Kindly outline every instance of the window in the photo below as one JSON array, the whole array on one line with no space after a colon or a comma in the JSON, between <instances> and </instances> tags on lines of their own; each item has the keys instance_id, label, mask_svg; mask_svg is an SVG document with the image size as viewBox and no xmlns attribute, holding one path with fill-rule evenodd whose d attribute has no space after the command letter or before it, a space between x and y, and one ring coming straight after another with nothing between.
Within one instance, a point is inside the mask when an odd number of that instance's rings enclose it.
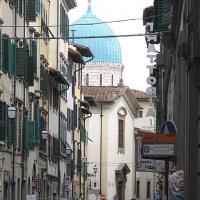
<instances>
[{"instance_id":1,"label":"window","mask_svg":"<svg viewBox=\"0 0 200 200\"><path fill-rule=\"evenodd\" d=\"M125 108L123 107L121 107L118 111L118 152L120 153L124 153L125 143L125 117L127 113Z\"/></svg>"},{"instance_id":2,"label":"window","mask_svg":"<svg viewBox=\"0 0 200 200\"><path fill-rule=\"evenodd\" d=\"M60 4L60 34L63 38L64 36L64 40L67 40L67 38L69 34L69 19L67 13L66 13L64 8L62 4Z\"/></svg>"},{"instance_id":3,"label":"window","mask_svg":"<svg viewBox=\"0 0 200 200\"><path fill-rule=\"evenodd\" d=\"M89 74L86 74L86 86L89 86Z\"/></svg>"},{"instance_id":4,"label":"window","mask_svg":"<svg viewBox=\"0 0 200 200\"><path fill-rule=\"evenodd\" d=\"M154 124L153 123L151 118L150 121L150 125Z\"/></svg>"},{"instance_id":5,"label":"window","mask_svg":"<svg viewBox=\"0 0 200 200\"><path fill-rule=\"evenodd\" d=\"M100 86L102 86L102 74L100 74Z\"/></svg>"},{"instance_id":6,"label":"window","mask_svg":"<svg viewBox=\"0 0 200 200\"><path fill-rule=\"evenodd\" d=\"M111 84L113 87L113 74L111 77Z\"/></svg>"},{"instance_id":7,"label":"window","mask_svg":"<svg viewBox=\"0 0 200 200\"><path fill-rule=\"evenodd\" d=\"M140 181L138 179L136 182L136 198L140 198Z\"/></svg>"},{"instance_id":8,"label":"window","mask_svg":"<svg viewBox=\"0 0 200 200\"><path fill-rule=\"evenodd\" d=\"M124 148L124 120L119 119L118 124L118 138L119 136L118 141L118 148Z\"/></svg>"},{"instance_id":9,"label":"window","mask_svg":"<svg viewBox=\"0 0 200 200\"><path fill-rule=\"evenodd\" d=\"M138 110L138 118L142 118L143 116L143 110Z\"/></svg>"},{"instance_id":10,"label":"window","mask_svg":"<svg viewBox=\"0 0 200 200\"><path fill-rule=\"evenodd\" d=\"M147 181L147 185L146 198L148 198L148 200L151 196L151 190L150 192L151 188L151 182L149 181Z\"/></svg>"}]
</instances>

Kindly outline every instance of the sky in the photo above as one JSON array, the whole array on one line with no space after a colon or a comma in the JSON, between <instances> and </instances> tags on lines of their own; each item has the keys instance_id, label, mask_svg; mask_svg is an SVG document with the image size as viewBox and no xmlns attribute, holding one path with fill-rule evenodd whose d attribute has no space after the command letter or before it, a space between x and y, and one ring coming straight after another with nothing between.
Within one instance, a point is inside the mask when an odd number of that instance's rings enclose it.
<instances>
[{"instance_id":1,"label":"sky","mask_svg":"<svg viewBox=\"0 0 200 200\"><path fill-rule=\"evenodd\" d=\"M124 1L116 0L92 0L91 5L93 12L97 17L103 21L111 21L116 20L127 19L140 18L139 20L127 21L128 22L110 23L108 24L116 35L120 35L144 33L144 28L142 18L144 8L149 6L153 4L153 0L122 0ZM122 61L124 65L124 69L123 76L124 84L130 87L130 88L145 91L148 86L146 80L149 75L149 71L146 66L149 62L147 59L147 48L144 36L135 36L133 37L128 37L118 38L119 40L122 52ZM76 0L78 6L70 11L69 14L70 24L72 23L86 13L88 4L88 0Z\"/></svg>"}]
</instances>

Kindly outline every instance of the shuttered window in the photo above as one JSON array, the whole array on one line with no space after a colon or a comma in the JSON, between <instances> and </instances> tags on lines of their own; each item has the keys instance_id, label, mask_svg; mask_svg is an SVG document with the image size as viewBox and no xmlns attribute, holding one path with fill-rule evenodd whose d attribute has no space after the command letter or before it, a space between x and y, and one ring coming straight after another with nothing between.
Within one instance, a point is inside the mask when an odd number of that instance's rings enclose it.
<instances>
[{"instance_id":1,"label":"shuttered window","mask_svg":"<svg viewBox=\"0 0 200 200\"><path fill-rule=\"evenodd\" d=\"M17 76L22 79L27 80L28 72L28 66L29 54L29 50L25 48L16 48L16 76Z\"/></svg>"},{"instance_id":2,"label":"shuttered window","mask_svg":"<svg viewBox=\"0 0 200 200\"><path fill-rule=\"evenodd\" d=\"M33 72L36 76L37 74L37 41L33 40L31 42L31 54L33 58Z\"/></svg>"},{"instance_id":3,"label":"shuttered window","mask_svg":"<svg viewBox=\"0 0 200 200\"><path fill-rule=\"evenodd\" d=\"M80 123L80 127L81 141L85 143L86 143L86 130L82 124L83 123Z\"/></svg>"},{"instance_id":4,"label":"shuttered window","mask_svg":"<svg viewBox=\"0 0 200 200\"><path fill-rule=\"evenodd\" d=\"M79 149L77 149L77 172L81 173L81 150Z\"/></svg>"},{"instance_id":5,"label":"shuttered window","mask_svg":"<svg viewBox=\"0 0 200 200\"><path fill-rule=\"evenodd\" d=\"M4 70L3 69L3 40L1 36L1 31L0 34L0 71Z\"/></svg>"},{"instance_id":6,"label":"shuttered window","mask_svg":"<svg viewBox=\"0 0 200 200\"><path fill-rule=\"evenodd\" d=\"M47 99L48 99L49 93L49 79L48 72L44 64L41 64L40 67L40 89L42 93L42 96Z\"/></svg>"},{"instance_id":7,"label":"shuttered window","mask_svg":"<svg viewBox=\"0 0 200 200\"><path fill-rule=\"evenodd\" d=\"M5 141L6 139L7 129L6 131L7 125L7 121L6 117L7 119L7 113L6 115L7 110L6 108L6 104L5 102L1 102L0 100L0 141Z\"/></svg>"},{"instance_id":8,"label":"shuttered window","mask_svg":"<svg viewBox=\"0 0 200 200\"><path fill-rule=\"evenodd\" d=\"M33 62L34 60L32 56L29 56L28 59L28 68L27 72L28 70L27 78L27 82L28 86L33 86L34 84L34 69Z\"/></svg>"},{"instance_id":9,"label":"shuttered window","mask_svg":"<svg viewBox=\"0 0 200 200\"><path fill-rule=\"evenodd\" d=\"M35 122L30 120L28 120L27 125L26 141L26 148L30 150L33 150L35 146Z\"/></svg>"},{"instance_id":10,"label":"shuttered window","mask_svg":"<svg viewBox=\"0 0 200 200\"><path fill-rule=\"evenodd\" d=\"M171 7L170 0L154 0L154 9L155 11L154 16L155 14L154 21L154 31L157 32L167 31L168 29L168 27L170 23L170 15Z\"/></svg>"},{"instance_id":11,"label":"shuttered window","mask_svg":"<svg viewBox=\"0 0 200 200\"><path fill-rule=\"evenodd\" d=\"M40 103L36 102L34 104L34 114L35 128L34 126L35 132L35 140L39 140L39 138L40 132L39 134L40 128L40 115L39 104Z\"/></svg>"},{"instance_id":12,"label":"shuttered window","mask_svg":"<svg viewBox=\"0 0 200 200\"><path fill-rule=\"evenodd\" d=\"M63 38L64 36L64 40L69 40L67 39L69 35L69 19L67 14L62 4L60 4L60 33Z\"/></svg>"},{"instance_id":13,"label":"shuttered window","mask_svg":"<svg viewBox=\"0 0 200 200\"><path fill-rule=\"evenodd\" d=\"M41 0L36 0L35 2L35 6L36 14L39 14L40 12Z\"/></svg>"},{"instance_id":14,"label":"shuttered window","mask_svg":"<svg viewBox=\"0 0 200 200\"><path fill-rule=\"evenodd\" d=\"M36 0L27 0L27 11L26 15L27 17L27 21L34 22L36 21Z\"/></svg>"}]
</instances>

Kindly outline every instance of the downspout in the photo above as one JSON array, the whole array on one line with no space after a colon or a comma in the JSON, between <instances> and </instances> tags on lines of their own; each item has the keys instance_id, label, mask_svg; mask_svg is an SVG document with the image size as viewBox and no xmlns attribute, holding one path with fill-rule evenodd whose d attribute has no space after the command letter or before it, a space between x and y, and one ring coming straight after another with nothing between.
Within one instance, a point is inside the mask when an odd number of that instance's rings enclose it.
<instances>
[{"instance_id":1,"label":"downspout","mask_svg":"<svg viewBox=\"0 0 200 200\"><path fill-rule=\"evenodd\" d=\"M101 103L100 108L100 112L101 110L100 115L100 196L101 198L102 190L102 139L103 125L103 106Z\"/></svg>"},{"instance_id":2,"label":"downspout","mask_svg":"<svg viewBox=\"0 0 200 200\"><path fill-rule=\"evenodd\" d=\"M85 171L86 173L86 166L85 168L86 163L84 163L84 171L83 169L84 173L84 176L83 174L84 180L83 185L84 183L83 188L83 195L84 199L86 199L85 196L85 186L86 176ZM91 117L92 116L92 112L89 116L85 117L84 117L83 121L84 119L84 131L85 129L85 120ZM86 140L84 143L84 157L86 157L86 144L85 146Z\"/></svg>"}]
</instances>

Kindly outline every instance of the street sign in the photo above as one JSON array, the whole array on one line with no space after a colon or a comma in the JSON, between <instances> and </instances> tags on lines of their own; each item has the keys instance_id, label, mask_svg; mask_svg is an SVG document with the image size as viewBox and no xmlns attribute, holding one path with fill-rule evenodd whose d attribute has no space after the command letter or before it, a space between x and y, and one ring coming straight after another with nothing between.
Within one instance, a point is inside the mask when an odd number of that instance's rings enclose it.
<instances>
[{"instance_id":1,"label":"street sign","mask_svg":"<svg viewBox=\"0 0 200 200\"><path fill-rule=\"evenodd\" d=\"M145 156L145 158L149 157L147 158L166 157L174 156L174 144L172 143L169 144L165 143L143 143L142 148L142 154L144 159Z\"/></svg>"},{"instance_id":2,"label":"street sign","mask_svg":"<svg viewBox=\"0 0 200 200\"><path fill-rule=\"evenodd\" d=\"M168 120L164 122L161 126L160 133L167 134L175 134L177 131L175 124L173 121Z\"/></svg>"}]
</instances>

